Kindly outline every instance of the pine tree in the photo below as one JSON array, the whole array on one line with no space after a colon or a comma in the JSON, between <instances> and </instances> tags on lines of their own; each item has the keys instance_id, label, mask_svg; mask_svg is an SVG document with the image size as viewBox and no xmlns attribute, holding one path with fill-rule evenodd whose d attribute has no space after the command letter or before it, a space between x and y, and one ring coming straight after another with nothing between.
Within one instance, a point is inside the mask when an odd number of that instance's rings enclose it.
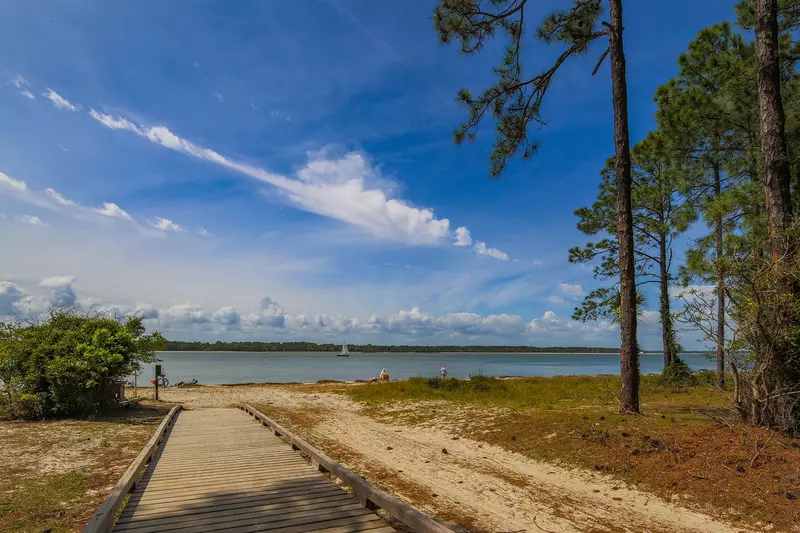
<instances>
[{"instance_id":1,"label":"pine tree","mask_svg":"<svg viewBox=\"0 0 800 533\"><path fill-rule=\"evenodd\" d=\"M639 355L636 339L637 328L633 230L631 204L631 170L627 104L626 68L623 41L622 0L608 0L609 21L601 21L605 1L601 0L574 0L571 10L553 12L537 30L536 36L547 44L561 44L567 46L551 67L537 75L528 78L523 71L521 59L526 35L525 17L528 0L441 0L435 11L434 24L443 43L459 40L463 54L474 54L480 51L486 41L500 31L507 35L508 42L502 64L495 68L497 83L477 96L465 89L459 92L459 100L468 107L469 119L455 132L456 143L475 139L478 126L489 113L495 120L496 140L490 157L492 178L500 176L511 158L522 148L522 158L532 157L540 145L529 136L531 126L544 126L540 108L557 70L571 57L586 53L592 42L606 38L608 46L600 55L593 74L597 72L606 56L610 58L615 151L616 213L619 248L621 356L621 411L639 412Z\"/></svg>"},{"instance_id":2,"label":"pine tree","mask_svg":"<svg viewBox=\"0 0 800 533\"><path fill-rule=\"evenodd\" d=\"M672 281L673 241L688 228L695 215L695 210L681 193L682 179L678 162L673 159L670 147L661 133L654 131L632 149L632 207L637 287L656 282L659 288L659 320L662 331L662 344L665 369L678 360L680 348L676 337L670 303L669 287ZM611 170L613 163L613 157L602 173L602 181L597 199L592 206L579 209L575 213L579 218L578 229L589 236L604 235L602 240L570 249L569 262L580 263L599 260L594 269L595 278L603 280L618 278L617 264L614 259L618 245L615 219L613 215L613 203L615 184ZM618 296L616 285L593 290L572 315L575 319L584 321L615 316Z\"/></svg>"}]
</instances>

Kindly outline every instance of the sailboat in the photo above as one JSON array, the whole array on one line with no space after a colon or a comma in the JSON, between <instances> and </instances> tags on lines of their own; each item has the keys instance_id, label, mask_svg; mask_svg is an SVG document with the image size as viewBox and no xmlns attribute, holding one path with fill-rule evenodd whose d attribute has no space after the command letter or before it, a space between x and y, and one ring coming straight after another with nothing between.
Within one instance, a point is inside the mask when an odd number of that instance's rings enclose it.
<instances>
[{"instance_id":1,"label":"sailboat","mask_svg":"<svg viewBox=\"0 0 800 533\"><path fill-rule=\"evenodd\" d=\"M343 343L341 350L337 355L337 356L342 357L346 357L350 355L349 351L347 347L346 343Z\"/></svg>"}]
</instances>

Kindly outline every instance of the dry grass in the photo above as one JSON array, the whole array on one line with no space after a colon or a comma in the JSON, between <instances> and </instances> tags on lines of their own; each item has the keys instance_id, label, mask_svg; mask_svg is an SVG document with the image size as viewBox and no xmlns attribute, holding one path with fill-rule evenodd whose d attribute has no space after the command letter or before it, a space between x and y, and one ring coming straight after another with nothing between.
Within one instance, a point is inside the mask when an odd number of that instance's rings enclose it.
<instances>
[{"instance_id":1,"label":"dry grass","mask_svg":"<svg viewBox=\"0 0 800 533\"><path fill-rule=\"evenodd\" d=\"M423 380L334 389L365 403L364 413L381 421L412 425L449 427L453 432L537 459L599 471L624 482L633 483L660 496L735 522L773 524L778 531L792 531L800 519L800 440L764 429L745 426L736 420L726 394L707 386L677 387L659 386L655 378L645 377L642 384L642 415L620 415L614 394L618 387L618 377L600 376L519 379L501 382L490 379L479 388L456 386L450 391L439 384L429 388ZM456 403L459 409L447 409Z\"/></svg>"},{"instance_id":2,"label":"dry grass","mask_svg":"<svg viewBox=\"0 0 800 533\"><path fill-rule=\"evenodd\" d=\"M3 474L0 478L0 531L12 533L23 532L71 532L80 530L148 440L168 409L155 405L136 409L122 410L116 415L89 420L66 420L31 422L13 421L0 421L0 462Z\"/></svg>"}]
</instances>

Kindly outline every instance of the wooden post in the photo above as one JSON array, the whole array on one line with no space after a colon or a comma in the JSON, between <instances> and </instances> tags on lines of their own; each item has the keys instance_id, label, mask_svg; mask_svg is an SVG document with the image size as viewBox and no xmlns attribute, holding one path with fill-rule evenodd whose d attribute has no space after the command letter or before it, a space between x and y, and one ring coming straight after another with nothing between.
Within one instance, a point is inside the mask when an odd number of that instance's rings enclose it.
<instances>
[{"instance_id":1,"label":"wooden post","mask_svg":"<svg viewBox=\"0 0 800 533\"><path fill-rule=\"evenodd\" d=\"M155 366L155 400L159 399L158 393L159 385L159 378L161 374L161 365L157 364Z\"/></svg>"}]
</instances>

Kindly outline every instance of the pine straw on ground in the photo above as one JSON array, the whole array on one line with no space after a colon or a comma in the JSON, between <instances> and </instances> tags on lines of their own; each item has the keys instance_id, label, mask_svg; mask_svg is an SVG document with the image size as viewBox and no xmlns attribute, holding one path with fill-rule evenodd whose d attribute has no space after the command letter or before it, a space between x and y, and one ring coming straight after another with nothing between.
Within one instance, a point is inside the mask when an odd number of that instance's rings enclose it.
<instances>
[{"instance_id":1,"label":"pine straw on ground","mask_svg":"<svg viewBox=\"0 0 800 533\"><path fill-rule=\"evenodd\" d=\"M3 466L0 478L0 531L12 533L32 532L78 532L102 502L139 452L168 411L168 406L155 405L148 407L125 409L113 415L89 420L62 420L33 422L0 420L0 462Z\"/></svg>"},{"instance_id":2,"label":"pine straw on ground","mask_svg":"<svg viewBox=\"0 0 800 533\"><path fill-rule=\"evenodd\" d=\"M707 385L685 387L659 386L654 375L642 378L642 415L620 415L614 391L618 390L618 377L602 376L518 379L504 386L495 380L475 388L456 386L449 392L436 383L429 391L423 382L327 387L328 391L346 394L364 403L364 413L381 421L411 425L449 427L452 432L536 459L599 471L665 498L736 523L773 527L779 531L798 531L800 522L800 440L763 428L750 427L739 422L729 404L728 395Z\"/></svg>"}]
</instances>

